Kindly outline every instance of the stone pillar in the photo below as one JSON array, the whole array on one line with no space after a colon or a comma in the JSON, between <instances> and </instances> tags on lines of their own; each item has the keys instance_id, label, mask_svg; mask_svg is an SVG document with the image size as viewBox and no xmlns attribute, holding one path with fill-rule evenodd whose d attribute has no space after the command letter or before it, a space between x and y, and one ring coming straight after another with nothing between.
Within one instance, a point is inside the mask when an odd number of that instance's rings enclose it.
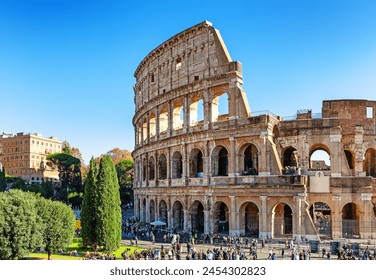
<instances>
[{"instance_id":1,"label":"stone pillar","mask_svg":"<svg viewBox=\"0 0 376 280\"><path fill-rule=\"evenodd\" d=\"M297 238L297 240L301 240L302 234L302 203L302 199L304 196L304 194L298 194L298 196L294 196L295 205L293 213L293 238Z\"/></svg>"},{"instance_id":2,"label":"stone pillar","mask_svg":"<svg viewBox=\"0 0 376 280\"><path fill-rule=\"evenodd\" d=\"M231 137L229 138L230 142L230 149L228 164L229 162L228 171L228 176L230 177L234 177L238 175L236 167L236 158L237 160L236 153L236 141L234 137Z\"/></svg>"},{"instance_id":3,"label":"stone pillar","mask_svg":"<svg viewBox=\"0 0 376 280\"><path fill-rule=\"evenodd\" d=\"M186 209L187 210L183 210L184 216L184 231L187 231L191 229L190 213L190 211Z\"/></svg>"},{"instance_id":4,"label":"stone pillar","mask_svg":"<svg viewBox=\"0 0 376 280\"><path fill-rule=\"evenodd\" d=\"M331 161L331 176L334 177L341 177L342 175L341 169L342 165L342 156L343 152L341 140L342 137L340 128L333 128L330 133L331 133L330 137L331 145L330 157Z\"/></svg>"},{"instance_id":5,"label":"stone pillar","mask_svg":"<svg viewBox=\"0 0 376 280\"><path fill-rule=\"evenodd\" d=\"M204 232L205 234L209 234L210 232L211 227L210 226L211 222L210 217L210 210L205 210L203 211L204 213Z\"/></svg>"},{"instance_id":6,"label":"stone pillar","mask_svg":"<svg viewBox=\"0 0 376 280\"><path fill-rule=\"evenodd\" d=\"M263 238L266 239L269 237L271 237L271 232L268 226L269 224L269 222L267 218L267 196L260 196L261 202L261 208L259 214L259 238Z\"/></svg>"},{"instance_id":7,"label":"stone pillar","mask_svg":"<svg viewBox=\"0 0 376 280\"><path fill-rule=\"evenodd\" d=\"M205 148L203 156L203 161L204 159L203 166L204 177L203 180L203 185L207 186L210 184L211 172L211 163L210 152L209 141L205 141Z\"/></svg>"},{"instance_id":8,"label":"stone pillar","mask_svg":"<svg viewBox=\"0 0 376 280\"><path fill-rule=\"evenodd\" d=\"M135 194L134 197L134 213L136 218L140 219L139 198L138 194Z\"/></svg>"},{"instance_id":9,"label":"stone pillar","mask_svg":"<svg viewBox=\"0 0 376 280\"><path fill-rule=\"evenodd\" d=\"M372 194L370 193L362 193L361 195L362 207L363 213L361 213L360 218L360 238L362 239L366 239L375 238L376 234L373 234L372 227L373 222L371 222L374 218L372 199Z\"/></svg>"},{"instance_id":10,"label":"stone pillar","mask_svg":"<svg viewBox=\"0 0 376 280\"><path fill-rule=\"evenodd\" d=\"M173 126L173 114L172 101L170 100L168 104L168 122L167 135L168 137L172 136Z\"/></svg>"},{"instance_id":11,"label":"stone pillar","mask_svg":"<svg viewBox=\"0 0 376 280\"><path fill-rule=\"evenodd\" d=\"M149 198L146 198L146 205L145 209L146 215L146 221L144 222L149 223L151 222L150 219L150 203Z\"/></svg>"},{"instance_id":12,"label":"stone pillar","mask_svg":"<svg viewBox=\"0 0 376 280\"><path fill-rule=\"evenodd\" d=\"M183 131L184 133L188 133L189 132L190 124L190 112L188 95L185 95L184 98L184 118Z\"/></svg>"},{"instance_id":13,"label":"stone pillar","mask_svg":"<svg viewBox=\"0 0 376 280\"><path fill-rule=\"evenodd\" d=\"M366 176L366 173L363 167L364 162L363 159L363 139L364 131L362 126L356 126L355 131L355 155L354 162L355 162L354 166L354 170L355 176L362 176L362 177Z\"/></svg>"},{"instance_id":14,"label":"stone pillar","mask_svg":"<svg viewBox=\"0 0 376 280\"><path fill-rule=\"evenodd\" d=\"M204 104L204 129L207 130L211 128L212 118L211 110L212 111L211 105L210 94L209 90L206 90L204 94L203 102Z\"/></svg>"},{"instance_id":15,"label":"stone pillar","mask_svg":"<svg viewBox=\"0 0 376 280\"><path fill-rule=\"evenodd\" d=\"M237 210L237 204L236 200L237 200L236 196L229 196L231 201L230 205L229 214L230 219L229 220L229 235L231 236L235 236L240 235L239 223L238 218L239 220L239 214Z\"/></svg>"},{"instance_id":16,"label":"stone pillar","mask_svg":"<svg viewBox=\"0 0 376 280\"><path fill-rule=\"evenodd\" d=\"M334 209L331 210L332 224L332 238L335 239L342 238L342 217L341 200L341 196L339 195L335 195L331 197L334 202Z\"/></svg>"}]
</instances>

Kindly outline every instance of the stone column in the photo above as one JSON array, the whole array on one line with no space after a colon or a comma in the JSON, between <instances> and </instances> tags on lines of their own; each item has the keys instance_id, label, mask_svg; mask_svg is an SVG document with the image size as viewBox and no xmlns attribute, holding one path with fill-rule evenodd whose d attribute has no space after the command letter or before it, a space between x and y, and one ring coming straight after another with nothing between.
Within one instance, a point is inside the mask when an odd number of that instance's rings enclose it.
<instances>
[{"instance_id":1,"label":"stone column","mask_svg":"<svg viewBox=\"0 0 376 280\"><path fill-rule=\"evenodd\" d=\"M234 177L238 175L236 167L236 158L237 160L236 152L236 140L234 137L230 137L229 140L230 140L231 150L229 154L229 158L228 163L229 161L228 172L228 176L230 177Z\"/></svg>"},{"instance_id":2,"label":"stone column","mask_svg":"<svg viewBox=\"0 0 376 280\"><path fill-rule=\"evenodd\" d=\"M184 216L184 231L187 231L191 229L190 213L190 211L186 209L187 210L183 210Z\"/></svg>"},{"instance_id":3,"label":"stone column","mask_svg":"<svg viewBox=\"0 0 376 280\"><path fill-rule=\"evenodd\" d=\"M146 215L146 221L144 222L149 223L151 222L150 219L150 203L149 198L146 198L146 205L145 209Z\"/></svg>"},{"instance_id":4,"label":"stone column","mask_svg":"<svg viewBox=\"0 0 376 280\"><path fill-rule=\"evenodd\" d=\"M363 164L363 139L364 131L362 126L356 126L355 131L355 154L354 163L355 161L354 168L354 172L355 176L362 176L362 177L366 176L366 172L364 171Z\"/></svg>"},{"instance_id":5,"label":"stone column","mask_svg":"<svg viewBox=\"0 0 376 280\"><path fill-rule=\"evenodd\" d=\"M331 161L331 176L334 177L341 177L342 175L341 169L342 165L342 156L343 152L341 140L342 137L340 128L334 128L336 129L332 129L330 133L331 133L330 137L331 145L330 157Z\"/></svg>"},{"instance_id":6,"label":"stone column","mask_svg":"<svg viewBox=\"0 0 376 280\"><path fill-rule=\"evenodd\" d=\"M212 107L211 109L210 91L208 90L206 90L204 94L203 102L204 108L204 129L207 130L211 128L212 118L212 113L211 115Z\"/></svg>"},{"instance_id":7,"label":"stone column","mask_svg":"<svg viewBox=\"0 0 376 280\"><path fill-rule=\"evenodd\" d=\"M375 233L373 237L372 224L374 223L370 222L374 219L373 209L372 198L372 194L370 193L362 193L361 196L362 205L363 213L361 213L360 218L360 238L363 239L367 239L374 238L376 235Z\"/></svg>"},{"instance_id":8,"label":"stone column","mask_svg":"<svg viewBox=\"0 0 376 280\"><path fill-rule=\"evenodd\" d=\"M168 103L168 124L167 133L168 137L172 136L173 126L173 113L172 102L171 99Z\"/></svg>"},{"instance_id":9,"label":"stone column","mask_svg":"<svg viewBox=\"0 0 376 280\"><path fill-rule=\"evenodd\" d=\"M184 133L188 133L189 132L190 124L190 113L189 102L188 95L185 95L184 98L184 118L183 131Z\"/></svg>"},{"instance_id":10,"label":"stone column","mask_svg":"<svg viewBox=\"0 0 376 280\"><path fill-rule=\"evenodd\" d=\"M335 239L342 238L342 217L341 200L341 196L339 195L334 195L333 194L332 199L334 202L334 209L331 210L332 224L332 238Z\"/></svg>"},{"instance_id":11,"label":"stone column","mask_svg":"<svg viewBox=\"0 0 376 280\"><path fill-rule=\"evenodd\" d=\"M298 194L298 196L294 196L295 205L293 213L293 238L295 238L295 237L299 240L301 240L302 234L302 199L304 196L304 194Z\"/></svg>"},{"instance_id":12,"label":"stone column","mask_svg":"<svg viewBox=\"0 0 376 280\"><path fill-rule=\"evenodd\" d=\"M204 212L204 233L209 234L211 226L210 228L210 225L211 222L210 217L210 210L206 210L202 211Z\"/></svg>"},{"instance_id":13,"label":"stone column","mask_svg":"<svg viewBox=\"0 0 376 280\"><path fill-rule=\"evenodd\" d=\"M240 235L239 223L238 218L239 220L239 214L237 210L237 204L236 200L237 200L236 196L229 196L231 201L229 212L229 218L230 216L229 223L229 235L231 236L235 236Z\"/></svg>"},{"instance_id":14,"label":"stone column","mask_svg":"<svg viewBox=\"0 0 376 280\"><path fill-rule=\"evenodd\" d=\"M259 229L260 227L259 234L259 238L263 238L266 239L269 237L271 237L271 232L268 226L270 223L267 218L267 196L260 196L261 202L261 207L259 215Z\"/></svg>"}]
</instances>

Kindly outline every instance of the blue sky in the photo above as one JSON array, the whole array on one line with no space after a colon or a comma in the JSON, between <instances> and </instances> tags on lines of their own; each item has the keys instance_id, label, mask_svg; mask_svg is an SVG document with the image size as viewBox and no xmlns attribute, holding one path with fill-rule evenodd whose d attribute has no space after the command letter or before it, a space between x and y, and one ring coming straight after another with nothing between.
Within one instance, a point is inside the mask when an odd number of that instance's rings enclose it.
<instances>
[{"instance_id":1,"label":"blue sky","mask_svg":"<svg viewBox=\"0 0 376 280\"><path fill-rule=\"evenodd\" d=\"M91 156L99 156L115 147L132 150L134 146L134 135L132 121L134 110L133 96L134 72L141 61L150 51L172 36L204 20L210 21L221 33L232 59L242 63L244 87L252 112L267 110L281 116L292 116L300 109L312 109L315 114L321 112L322 100L333 99L365 99L376 100L376 1L294 0L274 1L270 0L226 1L141 1L17 0L0 0L0 132L37 132L48 137L53 135L80 149L87 164Z\"/></svg>"}]
</instances>

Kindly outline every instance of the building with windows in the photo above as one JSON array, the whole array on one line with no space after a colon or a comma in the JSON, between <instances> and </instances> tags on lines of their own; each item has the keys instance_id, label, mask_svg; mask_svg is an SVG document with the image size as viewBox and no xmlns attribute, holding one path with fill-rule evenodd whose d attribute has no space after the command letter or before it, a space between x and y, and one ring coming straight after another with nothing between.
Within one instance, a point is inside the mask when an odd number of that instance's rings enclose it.
<instances>
[{"instance_id":1,"label":"building with windows","mask_svg":"<svg viewBox=\"0 0 376 280\"><path fill-rule=\"evenodd\" d=\"M211 234L243 235L264 238L295 238L305 240L334 239L356 239L371 240L376 238L376 101L360 100L323 100L321 113L315 115L309 110L299 110L294 118L285 119L270 112L252 113L242 86L242 67L240 63L232 60L219 32L208 22L202 22L172 37L151 51L141 62L135 72L135 114L133 120L135 131L135 147L133 154L135 163L134 204L135 216L143 222L162 220L169 227L183 232L194 231Z\"/></svg>"},{"instance_id":2,"label":"building with windows","mask_svg":"<svg viewBox=\"0 0 376 280\"><path fill-rule=\"evenodd\" d=\"M7 173L11 176L19 177L30 183L35 182L50 181L55 182L59 182L59 174L57 169L49 165L47 159L47 155L53 153L60 153L62 150L62 142L54 137L46 138L39 134L23 134L25 133L9 134L3 133L0 137L0 160Z\"/></svg>"}]
</instances>

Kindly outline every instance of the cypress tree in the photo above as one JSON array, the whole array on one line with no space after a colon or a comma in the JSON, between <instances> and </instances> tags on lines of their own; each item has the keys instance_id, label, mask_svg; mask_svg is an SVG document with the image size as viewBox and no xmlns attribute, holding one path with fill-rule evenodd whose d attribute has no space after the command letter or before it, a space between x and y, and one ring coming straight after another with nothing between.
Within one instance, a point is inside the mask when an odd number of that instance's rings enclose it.
<instances>
[{"instance_id":1,"label":"cypress tree","mask_svg":"<svg viewBox=\"0 0 376 280\"><path fill-rule=\"evenodd\" d=\"M98 245L103 246L104 251L111 252L119 247L121 240L121 227L122 223L121 212L121 205L119 187L118 179L114 163L109 155L104 155L101 159L98 172L96 188L97 192L96 201L96 209L95 213L96 221L96 236Z\"/></svg>"},{"instance_id":2,"label":"cypress tree","mask_svg":"<svg viewBox=\"0 0 376 280\"><path fill-rule=\"evenodd\" d=\"M4 168L0 168L0 191L5 191L7 186L6 183L5 174L5 170Z\"/></svg>"},{"instance_id":3,"label":"cypress tree","mask_svg":"<svg viewBox=\"0 0 376 280\"><path fill-rule=\"evenodd\" d=\"M84 192L82 205L81 216L81 224L82 230L81 232L83 244L87 246L91 246L95 252L97 248L96 231L96 221L95 217L96 207L95 203L96 201L96 186L97 166L94 158L91 158L89 165L90 166L84 186Z\"/></svg>"}]
</instances>

